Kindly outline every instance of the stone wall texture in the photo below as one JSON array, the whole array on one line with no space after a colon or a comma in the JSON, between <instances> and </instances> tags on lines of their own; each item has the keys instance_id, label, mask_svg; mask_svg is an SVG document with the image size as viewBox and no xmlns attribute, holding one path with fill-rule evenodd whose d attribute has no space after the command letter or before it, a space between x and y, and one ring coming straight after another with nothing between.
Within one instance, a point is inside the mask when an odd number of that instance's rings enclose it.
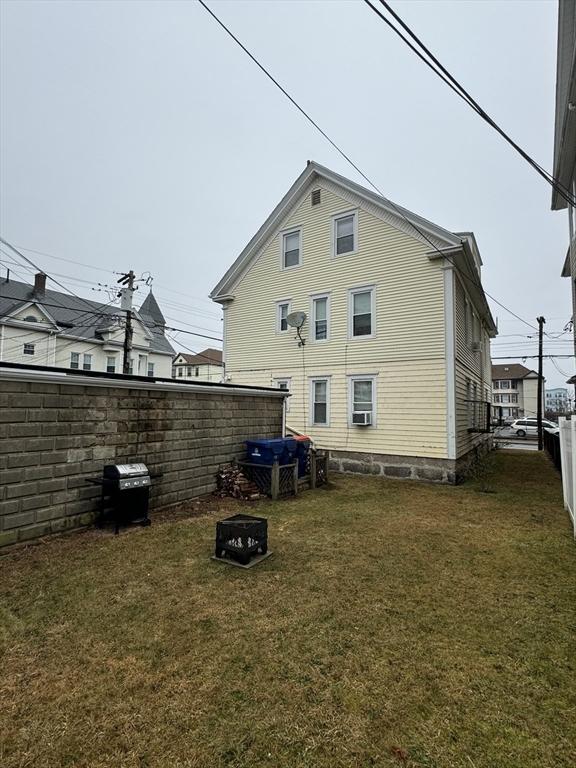
<instances>
[{"instance_id":1,"label":"stone wall texture","mask_svg":"<svg viewBox=\"0 0 576 768\"><path fill-rule=\"evenodd\" d=\"M151 511L213 491L218 467L244 455L244 440L251 437L274 437L282 434L282 398L272 394L234 393L208 388L204 391L172 391L114 386L95 386L79 384L5 380L0 378L0 547L90 524L97 512L100 489L87 483L85 478L101 476L104 464L143 461L152 473L162 473L163 477L153 480L150 503Z\"/></svg>"},{"instance_id":2,"label":"stone wall texture","mask_svg":"<svg viewBox=\"0 0 576 768\"><path fill-rule=\"evenodd\" d=\"M380 475L391 478L398 479L420 480L428 482L451 484L457 484L465 481L474 469L475 465L493 448L493 441L488 435L485 440L475 446L465 455L456 460L383 454L339 451L330 451L330 467L331 471L344 473Z\"/></svg>"}]
</instances>

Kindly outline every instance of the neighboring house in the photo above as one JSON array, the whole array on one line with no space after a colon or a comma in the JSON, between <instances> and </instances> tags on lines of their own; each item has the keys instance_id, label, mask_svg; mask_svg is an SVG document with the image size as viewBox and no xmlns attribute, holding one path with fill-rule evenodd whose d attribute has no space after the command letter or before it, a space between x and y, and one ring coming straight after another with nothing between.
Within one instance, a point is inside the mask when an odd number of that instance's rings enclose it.
<instances>
[{"instance_id":1,"label":"neighboring house","mask_svg":"<svg viewBox=\"0 0 576 768\"><path fill-rule=\"evenodd\" d=\"M554 158L553 167L555 180L576 197L576 0L559 0L556 92L554 142ZM567 210L568 218L568 250L562 272L562 276L571 278L571 290L573 319L576 319L576 210L554 189L552 196L552 210ZM576 323L574 323L574 339L576 352Z\"/></svg>"},{"instance_id":2,"label":"neighboring house","mask_svg":"<svg viewBox=\"0 0 576 768\"><path fill-rule=\"evenodd\" d=\"M565 414L569 412L570 406L567 388L556 388L552 389L547 389L545 393L545 411L556 414Z\"/></svg>"},{"instance_id":3,"label":"neighboring house","mask_svg":"<svg viewBox=\"0 0 576 768\"><path fill-rule=\"evenodd\" d=\"M0 281L0 361L117 373L122 373L124 332L125 324L124 313L117 307L78 298L65 293L46 289L46 275L38 272L33 285L6 279ZM174 351L164 334L165 320L151 291L138 311L133 311L133 340L130 358L132 374L144 376L170 377Z\"/></svg>"},{"instance_id":4,"label":"neighboring house","mask_svg":"<svg viewBox=\"0 0 576 768\"><path fill-rule=\"evenodd\" d=\"M535 417L537 413L537 405L538 373L520 364L511 363L503 365L492 365L493 404L502 408L502 418L513 419L523 417ZM544 392L544 379L543 381L542 392Z\"/></svg>"},{"instance_id":5,"label":"neighboring house","mask_svg":"<svg viewBox=\"0 0 576 768\"><path fill-rule=\"evenodd\" d=\"M200 353L191 354L178 353L173 360L172 377L187 380L223 382L224 371L222 359L222 351L213 348L209 348Z\"/></svg>"},{"instance_id":6,"label":"neighboring house","mask_svg":"<svg viewBox=\"0 0 576 768\"><path fill-rule=\"evenodd\" d=\"M480 281L481 259L472 233L455 234L437 226L316 163L310 163L211 293L211 298L224 306L224 357L227 381L249 384L272 384L290 390L287 428L310 435L319 447L330 449L334 466L346 470L452 481L471 456L486 448L489 438L485 433L491 398L489 339L497 333ZM298 331L289 324L295 311L305 312L305 323Z\"/></svg>"}]
</instances>

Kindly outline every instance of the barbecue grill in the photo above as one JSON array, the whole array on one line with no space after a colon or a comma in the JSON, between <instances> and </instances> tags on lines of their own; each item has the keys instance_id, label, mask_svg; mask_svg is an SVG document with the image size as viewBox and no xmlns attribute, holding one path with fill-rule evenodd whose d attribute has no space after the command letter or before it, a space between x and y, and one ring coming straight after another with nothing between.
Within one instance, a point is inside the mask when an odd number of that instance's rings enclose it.
<instances>
[{"instance_id":1,"label":"barbecue grill","mask_svg":"<svg viewBox=\"0 0 576 768\"><path fill-rule=\"evenodd\" d=\"M101 528L105 523L112 521L115 526L115 533L118 533L120 525L134 525L149 526L151 521L148 516L149 496L151 483L151 479L147 466L143 463L105 465L103 471L103 477L94 479L86 479L91 483L100 485L102 490L101 494L99 514L95 523Z\"/></svg>"}]
</instances>

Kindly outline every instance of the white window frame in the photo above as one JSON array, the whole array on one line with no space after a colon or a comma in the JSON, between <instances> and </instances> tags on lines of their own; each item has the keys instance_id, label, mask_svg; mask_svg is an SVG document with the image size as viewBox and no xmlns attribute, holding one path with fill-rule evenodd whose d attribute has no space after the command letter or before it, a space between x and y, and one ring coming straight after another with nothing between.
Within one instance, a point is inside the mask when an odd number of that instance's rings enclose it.
<instances>
[{"instance_id":1,"label":"white window frame","mask_svg":"<svg viewBox=\"0 0 576 768\"><path fill-rule=\"evenodd\" d=\"M280 232L280 251L281 267L282 271L287 271L299 268L303 262L303 243L302 226L295 226ZM285 246L286 238L293 234L298 234L299 238L299 256L298 263L290 266L285 266Z\"/></svg>"},{"instance_id":2,"label":"white window frame","mask_svg":"<svg viewBox=\"0 0 576 768\"><path fill-rule=\"evenodd\" d=\"M80 368L80 353L71 351L70 356L70 369L75 370L79 370Z\"/></svg>"},{"instance_id":3,"label":"white window frame","mask_svg":"<svg viewBox=\"0 0 576 768\"><path fill-rule=\"evenodd\" d=\"M116 373L116 360L117 360L116 356L107 356L106 359L106 372L109 373ZM109 361L112 361L113 365L111 366ZM113 370L109 370L110 367L113 367Z\"/></svg>"},{"instance_id":4,"label":"white window frame","mask_svg":"<svg viewBox=\"0 0 576 768\"><path fill-rule=\"evenodd\" d=\"M147 365L147 376L150 377L154 377L154 373L155 363L151 361L148 360Z\"/></svg>"},{"instance_id":5,"label":"white window frame","mask_svg":"<svg viewBox=\"0 0 576 768\"><path fill-rule=\"evenodd\" d=\"M35 354L35 343L24 343L23 346L23 355L30 356L34 356Z\"/></svg>"},{"instance_id":6,"label":"white window frame","mask_svg":"<svg viewBox=\"0 0 576 768\"><path fill-rule=\"evenodd\" d=\"M92 370L93 355L90 353L83 353L82 360L82 370L86 370L88 371ZM88 367L85 366L88 365ZM88 357L88 362L87 360Z\"/></svg>"},{"instance_id":7,"label":"white window frame","mask_svg":"<svg viewBox=\"0 0 576 768\"><path fill-rule=\"evenodd\" d=\"M353 423L352 419L354 400L354 381L371 381L372 385L372 420L371 427L377 427L377 386L378 374L353 374L347 376L348 384L348 427L359 426L354 424Z\"/></svg>"},{"instance_id":8,"label":"white window frame","mask_svg":"<svg viewBox=\"0 0 576 768\"><path fill-rule=\"evenodd\" d=\"M332 216L332 225L331 248L332 258L340 258L355 255L358 251L358 209L352 209L338 213ZM341 254L337 254L337 224L338 220L349 217L353 216L353 250Z\"/></svg>"},{"instance_id":9,"label":"white window frame","mask_svg":"<svg viewBox=\"0 0 576 768\"><path fill-rule=\"evenodd\" d=\"M513 389L512 385L511 384L511 380L499 380L499 389L502 390L504 389L509 390Z\"/></svg>"},{"instance_id":10,"label":"white window frame","mask_svg":"<svg viewBox=\"0 0 576 768\"><path fill-rule=\"evenodd\" d=\"M291 313L292 301L291 299L283 299L276 301L276 334L284 334L288 333L289 329L288 324L286 330L281 330L281 306L286 305L288 306L287 316Z\"/></svg>"},{"instance_id":11,"label":"white window frame","mask_svg":"<svg viewBox=\"0 0 576 768\"><path fill-rule=\"evenodd\" d=\"M321 428L325 428L330 426L330 415L331 409L330 405L331 397L331 378L330 374L325 376L315 376L309 378L309 426ZM314 391L316 382L326 382L326 423L318 423L314 421Z\"/></svg>"},{"instance_id":12,"label":"white window frame","mask_svg":"<svg viewBox=\"0 0 576 768\"><path fill-rule=\"evenodd\" d=\"M285 383L286 385L285 390L291 393L291 387L292 377L273 377L273 383L276 388L281 389L280 384ZM290 412L290 397L286 397L284 398L286 413Z\"/></svg>"},{"instance_id":13,"label":"white window frame","mask_svg":"<svg viewBox=\"0 0 576 768\"><path fill-rule=\"evenodd\" d=\"M331 312L331 305L330 292L321 292L323 293L312 294L310 297L310 335L312 343L324 344L330 340ZM316 339L316 301L326 299L326 325L327 323L326 339Z\"/></svg>"},{"instance_id":14,"label":"white window frame","mask_svg":"<svg viewBox=\"0 0 576 768\"><path fill-rule=\"evenodd\" d=\"M368 340L376 337L376 287L373 285L365 285L348 289L348 339L354 341ZM355 336L353 334L353 298L355 294L369 292L371 295L371 334Z\"/></svg>"}]
</instances>

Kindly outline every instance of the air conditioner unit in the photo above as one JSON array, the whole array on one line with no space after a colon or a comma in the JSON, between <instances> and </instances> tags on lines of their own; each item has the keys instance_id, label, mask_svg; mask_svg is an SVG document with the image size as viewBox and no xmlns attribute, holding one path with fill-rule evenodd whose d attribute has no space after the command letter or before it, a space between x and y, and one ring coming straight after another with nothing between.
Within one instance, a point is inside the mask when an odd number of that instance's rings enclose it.
<instances>
[{"instance_id":1,"label":"air conditioner unit","mask_svg":"<svg viewBox=\"0 0 576 768\"><path fill-rule=\"evenodd\" d=\"M482 343L479 341L472 341L471 344L471 350L474 352L480 352L482 348Z\"/></svg>"},{"instance_id":2,"label":"air conditioner unit","mask_svg":"<svg viewBox=\"0 0 576 768\"><path fill-rule=\"evenodd\" d=\"M368 411L355 411L352 415L352 422L354 425L365 426L371 425L372 421L372 413Z\"/></svg>"}]
</instances>

